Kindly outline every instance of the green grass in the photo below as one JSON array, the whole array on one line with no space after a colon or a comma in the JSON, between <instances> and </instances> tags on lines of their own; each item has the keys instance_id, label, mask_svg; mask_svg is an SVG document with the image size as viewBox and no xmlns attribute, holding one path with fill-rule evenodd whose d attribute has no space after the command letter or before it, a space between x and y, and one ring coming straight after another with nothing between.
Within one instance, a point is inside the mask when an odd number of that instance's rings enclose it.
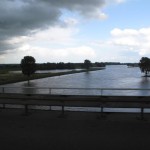
<instances>
[{"instance_id":1,"label":"green grass","mask_svg":"<svg viewBox=\"0 0 150 150\"><path fill-rule=\"evenodd\" d=\"M14 83L22 81L27 81L28 79L28 77L22 74L16 73L9 73L9 71L0 71L0 85L2 85L10 83ZM86 72L87 70L74 70L66 72L50 73L40 73L32 74L34 75L30 76L30 80L43 78L57 76L65 75L70 74L78 73L82 72ZM100 70L103 68L99 69L101 68L92 68L88 70L89 71L93 71Z\"/></svg>"}]
</instances>

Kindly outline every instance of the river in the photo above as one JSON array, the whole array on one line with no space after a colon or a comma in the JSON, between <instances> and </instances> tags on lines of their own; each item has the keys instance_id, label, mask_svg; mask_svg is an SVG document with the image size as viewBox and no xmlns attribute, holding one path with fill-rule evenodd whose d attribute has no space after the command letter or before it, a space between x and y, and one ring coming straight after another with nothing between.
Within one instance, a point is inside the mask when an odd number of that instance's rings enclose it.
<instances>
[{"instance_id":1,"label":"river","mask_svg":"<svg viewBox=\"0 0 150 150\"><path fill-rule=\"evenodd\" d=\"M143 75L138 67L133 67L129 68L125 65L109 65L111 66L106 66L106 69L102 70L87 72L80 73L67 75L51 77L47 78L32 80L30 83L30 87L37 87L58 88L107 88L119 88L117 89L126 88L136 88L145 89L150 88L150 79L145 77L143 77ZM56 89L58 90L53 90L53 94L72 94L79 95L83 94L90 95L99 95L101 91L99 90L80 90L82 89L77 90L73 89L61 90ZM139 91L135 90L135 91L131 90L127 91L121 90L123 91L113 90L106 90L102 93L105 95L113 95L111 94L118 95L150 95L150 91L143 91L139 90ZM28 87L27 82L17 82L19 83L9 84L6 86L24 87ZM49 91L45 89L44 90L40 89L40 91L37 89L32 89L31 92L36 93L40 92L42 93L46 93ZM26 92L25 89L22 89L23 92Z\"/></svg>"}]
</instances>

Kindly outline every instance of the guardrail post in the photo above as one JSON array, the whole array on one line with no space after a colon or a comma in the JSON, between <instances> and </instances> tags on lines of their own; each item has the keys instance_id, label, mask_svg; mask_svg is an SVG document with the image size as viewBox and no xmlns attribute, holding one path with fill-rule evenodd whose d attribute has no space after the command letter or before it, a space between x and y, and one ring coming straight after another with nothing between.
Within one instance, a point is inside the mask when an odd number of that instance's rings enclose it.
<instances>
[{"instance_id":1,"label":"guardrail post","mask_svg":"<svg viewBox=\"0 0 150 150\"><path fill-rule=\"evenodd\" d=\"M5 93L5 90L3 86L2 89L2 93Z\"/></svg>"},{"instance_id":2,"label":"guardrail post","mask_svg":"<svg viewBox=\"0 0 150 150\"><path fill-rule=\"evenodd\" d=\"M60 117L59 115L60 118L64 118L65 116L64 115L65 111L64 106L64 101L61 101L62 105L61 104L62 110Z\"/></svg>"},{"instance_id":3,"label":"guardrail post","mask_svg":"<svg viewBox=\"0 0 150 150\"><path fill-rule=\"evenodd\" d=\"M51 90L53 89L49 88L49 93L51 96Z\"/></svg>"},{"instance_id":4,"label":"guardrail post","mask_svg":"<svg viewBox=\"0 0 150 150\"><path fill-rule=\"evenodd\" d=\"M25 104L25 114L23 115L27 116L28 114L28 104Z\"/></svg>"},{"instance_id":5,"label":"guardrail post","mask_svg":"<svg viewBox=\"0 0 150 150\"><path fill-rule=\"evenodd\" d=\"M144 109L145 108L141 107L141 120L145 119L144 118Z\"/></svg>"},{"instance_id":6,"label":"guardrail post","mask_svg":"<svg viewBox=\"0 0 150 150\"><path fill-rule=\"evenodd\" d=\"M5 104L3 104L3 109L5 109Z\"/></svg>"},{"instance_id":7,"label":"guardrail post","mask_svg":"<svg viewBox=\"0 0 150 150\"><path fill-rule=\"evenodd\" d=\"M103 94L103 89L101 89L101 97Z\"/></svg>"},{"instance_id":8,"label":"guardrail post","mask_svg":"<svg viewBox=\"0 0 150 150\"><path fill-rule=\"evenodd\" d=\"M62 105L62 114L64 117L64 105Z\"/></svg>"},{"instance_id":9,"label":"guardrail post","mask_svg":"<svg viewBox=\"0 0 150 150\"><path fill-rule=\"evenodd\" d=\"M101 115L103 118L103 114L104 110L103 112L103 106L101 106Z\"/></svg>"},{"instance_id":10,"label":"guardrail post","mask_svg":"<svg viewBox=\"0 0 150 150\"><path fill-rule=\"evenodd\" d=\"M101 118L105 119L106 117L104 113L104 103L102 103L101 108Z\"/></svg>"}]
</instances>

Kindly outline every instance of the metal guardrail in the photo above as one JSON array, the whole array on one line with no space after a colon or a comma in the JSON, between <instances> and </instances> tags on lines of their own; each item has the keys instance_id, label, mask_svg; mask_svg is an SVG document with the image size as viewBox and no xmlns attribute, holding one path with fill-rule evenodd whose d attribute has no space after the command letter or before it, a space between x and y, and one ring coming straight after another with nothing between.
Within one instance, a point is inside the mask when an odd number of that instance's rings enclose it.
<instances>
[{"instance_id":1,"label":"metal guardrail","mask_svg":"<svg viewBox=\"0 0 150 150\"><path fill-rule=\"evenodd\" d=\"M0 93L5 93L3 94L12 93L17 93L30 94L34 94L36 93L32 93L35 89L37 93L35 94L41 94L40 91L41 90L48 91L44 94L53 94L57 95L57 93L53 91L58 90L66 90L68 91L73 90L78 90L82 93L81 91L88 91L95 90L99 92L99 95L97 96L121 96L118 94L120 94L120 91L137 91L148 92L149 95L142 95L142 97L137 97L134 95L137 100L135 99L133 102L131 99L131 104L132 103L135 103L136 105L140 103L142 104L138 106L140 110L140 119L144 120L145 109L149 103L146 99L146 101L143 101L143 98L145 96L150 96L150 89L134 88L60 88L54 87L56 88L42 87L16 87L4 86L0 86ZM107 108L107 106L103 105L110 101L106 101L103 104L103 101L101 101L100 106L100 111L103 117L103 113L105 112L104 108ZM118 95L106 95L104 92L106 91L110 91L112 92L117 91L117 93ZM61 99L62 114L64 114L65 108L64 109L65 105L64 98L63 100ZM24 106L26 115L28 111L28 105L30 104L23 104L26 105ZM130 102L130 101L111 101L114 104L115 103L117 104L117 102L123 103L126 102ZM128 100L129 96L127 95L121 95L122 96L127 96L127 97L124 98ZM3 105L4 109L6 101ZM119 108L121 107L117 105L118 106L115 106ZM142 99L140 102L139 99L139 98ZM29 101L25 101L28 103L29 103ZM149 97L145 97L148 98L149 100ZM135 107L134 105L133 108ZM60 93L59 95L61 95ZM67 95L66 93L65 95ZM72 95L74 95L73 93ZM86 96L88 96L87 94ZM63 98L62 96L61 98ZM84 102L86 102L85 100ZM64 93L63 94L64 96ZM113 106L112 107L113 109Z\"/></svg>"},{"instance_id":2,"label":"metal guardrail","mask_svg":"<svg viewBox=\"0 0 150 150\"><path fill-rule=\"evenodd\" d=\"M150 96L150 88L116 88L73 88L53 87L55 88L49 87L22 87L4 86L0 86L0 93L17 93L34 94L53 94L58 95L56 94L63 95L91 95L108 96L126 96L130 95L137 96ZM141 93L138 93L139 92ZM93 94L90 94L91 93Z\"/></svg>"}]
</instances>

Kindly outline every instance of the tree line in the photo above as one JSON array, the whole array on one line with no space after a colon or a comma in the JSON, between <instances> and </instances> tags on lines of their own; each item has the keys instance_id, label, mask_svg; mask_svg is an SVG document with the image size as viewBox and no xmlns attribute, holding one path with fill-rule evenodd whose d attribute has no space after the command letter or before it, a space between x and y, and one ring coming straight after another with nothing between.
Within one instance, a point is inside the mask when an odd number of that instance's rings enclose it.
<instances>
[{"instance_id":1,"label":"tree line","mask_svg":"<svg viewBox=\"0 0 150 150\"><path fill-rule=\"evenodd\" d=\"M37 70L46 70L61 69L80 69L85 68L85 64L83 63L69 63L71 62L67 63L62 62L56 63L52 63L48 62L48 63L37 64ZM103 63L98 63L100 62L91 63L90 61L90 67L105 67L105 64Z\"/></svg>"},{"instance_id":2,"label":"tree line","mask_svg":"<svg viewBox=\"0 0 150 150\"><path fill-rule=\"evenodd\" d=\"M110 62L111 63L99 62L92 63L90 60L86 59L83 63L66 63L62 62L56 63L49 63L51 62L45 63L36 63L35 67L37 71L38 70L44 70L61 69L77 69L81 68L80 69L84 68L89 69L91 67L104 67L109 64L113 64ZM24 63L26 62L28 65L28 61L32 58L35 64L35 60L36 61L34 57L30 56L25 56L21 61L21 64L3 64L0 65L0 70L21 70L22 68L22 66L20 65L22 64L24 59L27 60ZM146 57L142 57L139 62L139 63L136 64L136 67L138 64L139 68L140 66L141 72L145 73L145 76L148 76L150 73L150 58ZM119 63L115 63L115 65L117 64L121 64ZM130 65L132 64L128 64L126 65Z\"/></svg>"},{"instance_id":3,"label":"tree line","mask_svg":"<svg viewBox=\"0 0 150 150\"><path fill-rule=\"evenodd\" d=\"M71 62L66 63L62 62L54 63L46 62L48 63L36 63L36 70L47 70L62 69L80 69L85 68L85 66L84 62L82 63L69 63ZM19 64L1 64L0 66L0 70L21 70L21 65ZM93 63L90 60L90 67L105 67L105 63L101 62L97 62Z\"/></svg>"}]
</instances>

